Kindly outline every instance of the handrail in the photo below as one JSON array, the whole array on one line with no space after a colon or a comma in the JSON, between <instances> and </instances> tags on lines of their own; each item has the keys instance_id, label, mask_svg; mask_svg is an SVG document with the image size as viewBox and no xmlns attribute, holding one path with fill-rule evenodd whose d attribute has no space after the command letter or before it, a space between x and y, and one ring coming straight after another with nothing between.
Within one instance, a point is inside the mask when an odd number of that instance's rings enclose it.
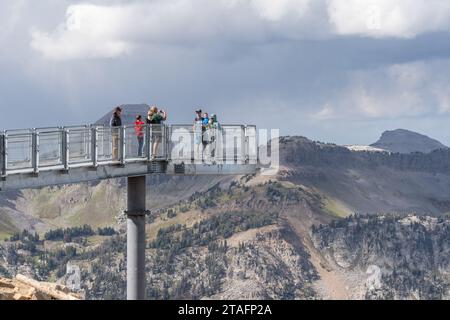
<instances>
[{"instance_id":1,"label":"handrail","mask_svg":"<svg viewBox=\"0 0 450 320\"><path fill-rule=\"evenodd\" d=\"M73 167L87 166L96 167L102 165L118 164L123 166L131 162L178 161L185 163L199 160L195 148L201 148L201 161L209 161L213 163L229 163L246 164L257 159L256 151L256 126L250 125L221 125L221 130L201 132L201 146L198 136L194 129L193 124L155 125L143 124L139 139L134 125L126 125L119 127L113 127L101 125L84 125L10 130L0 131L0 174L2 178L11 174L26 173L32 173L38 175L40 171L55 170L69 171ZM210 135L216 135L213 140ZM176 149L181 144L180 150Z\"/></svg>"}]
</instances>

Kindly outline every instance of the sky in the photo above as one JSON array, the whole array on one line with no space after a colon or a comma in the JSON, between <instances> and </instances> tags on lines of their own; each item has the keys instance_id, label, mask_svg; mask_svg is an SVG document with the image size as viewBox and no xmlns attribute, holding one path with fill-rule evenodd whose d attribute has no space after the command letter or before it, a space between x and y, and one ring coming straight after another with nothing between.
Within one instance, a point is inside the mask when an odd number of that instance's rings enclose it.
<instances>
[{"instance_id":1,"label":"sky","mask_svg":"<svg viewBox=\"0 0 450 320\"><path fill-rule=\"evenodd\" d=\"M90 0L80 1L58 0L0 0L0 129L73 125L93 122L117 105L132 103L155 104L169 111L169 123L190 123L195 109L199 107L217 114L222 123L239 123L256 124L260 128L279 128L282 135L302 135L314 140L344 144L369 144L375 142L383 131L401 128L413 130L431 136L450 146L450 0L132 0Z\"/></svg>"}]
</instances>

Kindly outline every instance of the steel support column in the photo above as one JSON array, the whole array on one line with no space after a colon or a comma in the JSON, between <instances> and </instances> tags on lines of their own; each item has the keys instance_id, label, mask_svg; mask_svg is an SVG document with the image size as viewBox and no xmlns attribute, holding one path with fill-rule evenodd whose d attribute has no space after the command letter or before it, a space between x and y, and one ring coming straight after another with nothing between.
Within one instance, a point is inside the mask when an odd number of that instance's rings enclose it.
<instances>
[{"instance_id":1,"label":"steel support column","mask_svg":"<svg viewBox=\"0 0 450 320\"><path fill-rule=\"evenodd\" d=\"M0 177L2 178L6 176L7 160L7 152L6 154L7 148L7 140L6 135L4 132L0 132Z\"/></svg>"},{"instance_id":2,"label":"steel support column","mask_svg":"<svg viewBox=\"0 0 450 320\"><path fill-rule=\"evenodd\" d=\"M129 177L127 189L127 232L127 300L144 300L146 296L145 253L145 229L146 203L146 176L140 176L138 177Z\"/></svg>"}]
</instances>

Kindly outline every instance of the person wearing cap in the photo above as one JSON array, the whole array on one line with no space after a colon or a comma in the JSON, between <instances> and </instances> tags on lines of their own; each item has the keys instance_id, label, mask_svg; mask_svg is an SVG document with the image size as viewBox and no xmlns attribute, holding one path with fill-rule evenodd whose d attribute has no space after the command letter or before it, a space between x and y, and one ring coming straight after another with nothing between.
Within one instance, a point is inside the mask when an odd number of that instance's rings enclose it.
<instances>
[{"instance_id":1,"label":"person wearing cap","mask_svg":"<svg viewBox=\"0 0 450 320\"><path fill-rule=\"evenodd\" d=\"M195 111L196 116L195 118L196 120L199 119L203 120L202 111L203 110L199 109Z\"/></svg>"},{"instance_id":2,"label":"person wearing cap","mask_svg":"<svg viewBox=\"0 0 450 320\"><path fill-rule=\"evenodd\" d=\"M122 122L121 118L122 108L120 107L116 107L114 110L114 111L110 120L110 126L113 127L120 127L122 126Z\"/></svg>"},{"instance_id":3,"label":"person wearing cap","mask_svg":"<svg viewBox=\"0 0 450 320\"><path fill-rule=\"evenodd\" d=\"M210 120L212 120L212 127L219 130L221 129L220 122L219 124L217 116L216 114L212 114L210 117Z\"/></svg>"},{"instance_id":4,"label":"person wearing cap","mask_svg":"<svg viewBox=\"0 0 450 320\"><path fill-rule=\"evenodd\" d=\"M115 161L119 160L118 158L120 128L122 125L122 118L121 120L122 108L120 107L116 107L110 120L111 131L112 139L112 160Z\"/></svg>"}]
</instances>

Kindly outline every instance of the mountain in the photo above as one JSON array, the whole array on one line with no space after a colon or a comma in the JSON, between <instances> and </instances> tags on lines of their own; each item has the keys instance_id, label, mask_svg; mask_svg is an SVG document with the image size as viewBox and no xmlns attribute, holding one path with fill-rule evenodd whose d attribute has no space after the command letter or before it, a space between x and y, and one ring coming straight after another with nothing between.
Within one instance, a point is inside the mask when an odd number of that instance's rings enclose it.
<instances>
[{"instance_id":1,"label":"mountain","mask_svg":"<svg viewBox=\"0 0 450 320\"><path fill-rule=\"evenodd\" d=\"M342 212L376 214L382 212L411 212L423 214L442 215L450 211L450 149L439 149L430 153L396 154L377 152L353 152L344 147L316 142L302 137L286 137L281 139L280 144L281 179L312 188L318 193L327 195L332 202L340 203L340 208L347 208Z\"/></svg>"},{"instance_id":2,"label":"mountain","mask_svg":"<svg viewBox=\"0 0 450 320\"><path fill-rule=\"evenodd\" d=\"M382 149L395 153L412 153L417 152L428 153L439 149L443 149L448 148L438 141L421 134L414 132L402 129L397 130L384 132L379 140L375 143L370 146Z\"/></svg>"},{"instance_id":3,"label":"mountain","mask_svg":"<svg viewBox=\"0 0 450 320\"><path fill-rule=\"evenodd\" d=\"M150 107L149 105L145 104L125 104L120 106L122 109L122 119L123 125L130 125L134 124L135 119L137 115L141 115L145 118ZM113 113L115 108L112 109L112 110L103 116L94 123L97 125L109 125L111 117Z\"/></svg>"},{"instance_id":4,"label":"mountain","mask_svg":"<svg viewBox=\"0 0 450 320\"><path fill-rule=\"evenodd\" d=\"M271 177L260 173L246 176L152 176L148 178L149 187L147 203L152 213L147 219L147 297L154 299L450 299L450 241L450 149L441 149L428 153L398 153L353 151L337 145L312 141L303 137L282 137L280 141L280 171ZM88 299L121 299L125 298L126 264L124 257L126 247L124 210L125 204L125 182L121 179L98 183L20 191L16 193L0 195L0 217L4 216L4 236L25 228L39 233L40 239L23 232L0 245L0 275L11 277L19 273L44 281L64 278L66 264L70 262L80 266L82 285ZM119 234L105 237L98 232L81 236L79 227L89 223L95 229L111 225ZM70 239L45 237L46 230L67 229L60 234L74 234Z\"/></svg>"},{"instance_id":5,"label":"mountain","mask_svg":"<svg viewBox=\"0 0 450 320\"><path fill-rule=\"evenodd\" d=\"M450 259L448 255L450 248L449 236L450 218L434 218L425 216L407 215L382 215L375 216L354 216L330 224L312 228L312 238L315 245L334 272L334 277L345 284L335 289L345 297L350 297L357 299L421 300L419 299L437 300L450 298L450 281L447 274L450 269Z\"/></svg>"}]
</instances>

